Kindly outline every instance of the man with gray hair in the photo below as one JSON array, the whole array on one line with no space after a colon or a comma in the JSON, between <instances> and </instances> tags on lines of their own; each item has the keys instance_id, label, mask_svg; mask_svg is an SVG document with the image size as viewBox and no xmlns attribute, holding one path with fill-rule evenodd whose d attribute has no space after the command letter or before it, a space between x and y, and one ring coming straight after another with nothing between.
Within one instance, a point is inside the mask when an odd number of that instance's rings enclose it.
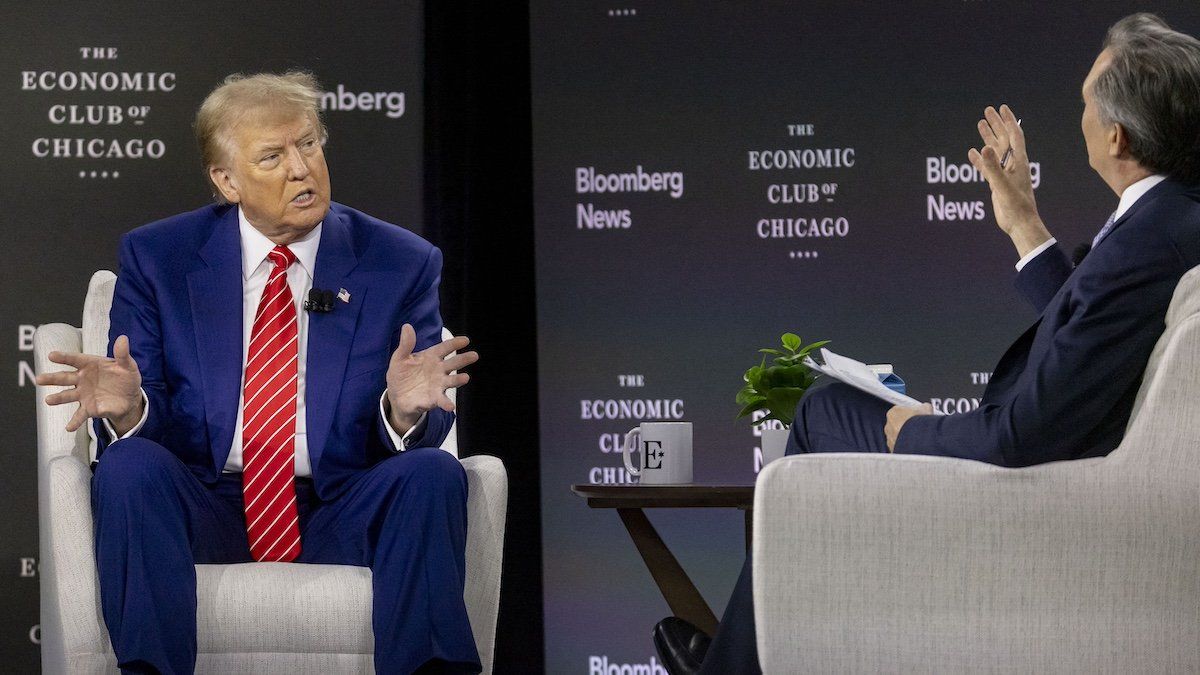
<instances>
[{"instance_id":1,"label":"man with gray hair","mask_svg":"<svg viewBox=\"0 0 1200 675\"><path fill-rule=\"evenodd\" d=\"M38 384L73 387L48 398L51 404L79 404L68 428L74 430L93 417L100 447L92 494L102 611L119 665L129 673L191 673L197 656L195 564L247 562L351 564L372 568L375 668L380 673L479 672L480 665L465 606L466 475L456 458L439 448L452 425L454 407L445 392L468 382L461 370L478 359L467 347L466 337L442 341L438 301L440 251L412 233L332 201L323 148L327 135L318 110L320 92L311 74L230 76L201 104L195 126L206 174L218 203L143 226L123 236L111 317L110 358L54 353L49 358L76 370L39 375Z\"/></svg>"},{"instance_id":2,"label":"man with gray hair","mask_svg":"<svg viewBox=\"0 0 1200 675\"><path fill-rule=\"evenodd\" d=\"M1149 356L1163 330L1166 310L1181 275L1200 263L1200 40L1172 30L1153 14L1135 14L1111 26L1102 50L1082 86L1083 109L1081 125L1090 165L1119 198L1117 209L1070 262L1037 213L1023 131L1009 107L987 108L977 127L984 146L967 154L989 184L997 225L1010 237L1018 253L1016 285L1041 316L1008 350L995 367L978 410L951 416L935 416L930 408L894 407L841 383L813 391L798 405L787 452L888 452L956 457L1014 467L1107 454L1119 445ZM683 620L671 617L655 626L654 641L671 673L758 673L749 559L747 560L713 641Z\"/></svg>"}]
</instances>

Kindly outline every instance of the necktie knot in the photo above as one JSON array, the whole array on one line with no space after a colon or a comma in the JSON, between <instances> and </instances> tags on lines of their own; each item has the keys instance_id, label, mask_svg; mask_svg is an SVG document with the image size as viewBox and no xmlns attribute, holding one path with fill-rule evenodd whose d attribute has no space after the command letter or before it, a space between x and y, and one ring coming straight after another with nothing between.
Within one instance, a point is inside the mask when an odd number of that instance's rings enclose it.
<instances>
[{"instance_id":1,"label":"necktie knot","mask_svg":"<svg viewBox=\"0 0 1200 675\"><path fill-rule=\"evenodd\" d=\"M281 269L286 270L293 263L297 260L296 255L286 246L282 245L278 245L268 253L268 257L277 269Z\"/></svg>"}]
</instances>

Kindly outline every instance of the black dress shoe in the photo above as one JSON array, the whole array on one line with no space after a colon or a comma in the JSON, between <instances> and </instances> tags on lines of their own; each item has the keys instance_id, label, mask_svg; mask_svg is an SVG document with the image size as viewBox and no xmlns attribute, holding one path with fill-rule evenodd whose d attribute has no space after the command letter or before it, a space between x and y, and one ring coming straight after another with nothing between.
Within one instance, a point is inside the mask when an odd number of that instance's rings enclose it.
<instances>
[{"instance_id":1,"label":"black dress shoe","mask_svg":"<svg viewBox=\"0 0 1200 675\"><path fill-rule=\"evenodd\" d=\"M699 671L712 639L693 624L677 617L669 617L657 623L652 632L654 643L664 666L670 675L693 675Z\"/></svg>"}]
</instances>

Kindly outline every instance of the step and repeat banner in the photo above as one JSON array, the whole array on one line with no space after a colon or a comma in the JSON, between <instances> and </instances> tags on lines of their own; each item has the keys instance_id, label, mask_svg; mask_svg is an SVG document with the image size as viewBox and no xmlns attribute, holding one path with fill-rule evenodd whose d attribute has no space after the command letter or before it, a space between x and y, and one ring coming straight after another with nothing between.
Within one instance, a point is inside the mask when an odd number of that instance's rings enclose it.
<instances>
[{"instance_id":1,"label":"step and repeat banner","mask_svg":"<svg viewBox=\"0 0 1200 675\"><path fill-rule=\"evenodd\" d=\"M229 73L303 69L314 73L327 92L321 101L330 135L326 148L334 199L421 232L423 15L421 0L357 2L350 8L332 4L216 2L151 4L130 2L26 4L9 7L0 30L0 121L4 160L0 165L3 279L0 289L0 334L6 335L3 370L9 383L0 398L0 487L7 516L0 520L0 596L4 602L0 647L6 673L38 670L38 531L32 335L37 325L56 321L79 325L88 279L96 269L115 269L118 238L125 230L211 202L191 128L194 113L205 95Z\"/></svg>"},{"instance_id":2,"label":"step and repeat banner","mask_svg":"<svg viewBox=\"0 0 1200 675\"><path fill-rule=\"evenodd\" d=\"M701 483L752 483L760 466L759 431L736 417L743 372L788 331L869 363L893 363L912 395L951 415L975 409L1002 350L1036 317L1011 287L1017 255L992 218L988 188L966 159L985 105L1010 104L1024 123L1040 213L1067 250L1092 238L1119 200L1089 168L1080 128L1081 85L1112 22L1137 10L1157 11L1178 30L1200 33L1200 6L1190 0L1137 5L1126 2L1021 3L995 0L928 0L882 10L877 3L815 2L535 2L531 13L546 659L549 673L663 673L652 646L651 627L670 612L614 511L589 509L570 485L630 483L619 454L622 435L641 420L680 420L694 423L694 478ZM733 510L650 511L651 519L719 616L744 558L741 513Z\"/></svg>"}]
</instances>

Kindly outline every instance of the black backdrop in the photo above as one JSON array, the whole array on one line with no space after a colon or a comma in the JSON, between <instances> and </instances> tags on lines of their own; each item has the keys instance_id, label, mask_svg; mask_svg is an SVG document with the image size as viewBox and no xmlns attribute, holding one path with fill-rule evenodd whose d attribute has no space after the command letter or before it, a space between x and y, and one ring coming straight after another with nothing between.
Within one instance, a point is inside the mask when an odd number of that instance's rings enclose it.
<instances>
[{"instance_id":1,"label":"black backdrop","mask_svg":"<svg viewBox=\"0 0 1200 675\"><path fill-rule=\"evenodd\" d=\"M503 459L509 475L509 506L495 665L497 673L534 673L543 671L542 576L535 331L528 11L524 3L473 1L456 3L428 2L426 8L426 69L425 206L426 236L444 251L443 310L445 324L470 336L482 357L472 368L472 382L459 393L464 416L460 425L460 449L465 453L487 453Z\"/></svg>"}]
</instances>

